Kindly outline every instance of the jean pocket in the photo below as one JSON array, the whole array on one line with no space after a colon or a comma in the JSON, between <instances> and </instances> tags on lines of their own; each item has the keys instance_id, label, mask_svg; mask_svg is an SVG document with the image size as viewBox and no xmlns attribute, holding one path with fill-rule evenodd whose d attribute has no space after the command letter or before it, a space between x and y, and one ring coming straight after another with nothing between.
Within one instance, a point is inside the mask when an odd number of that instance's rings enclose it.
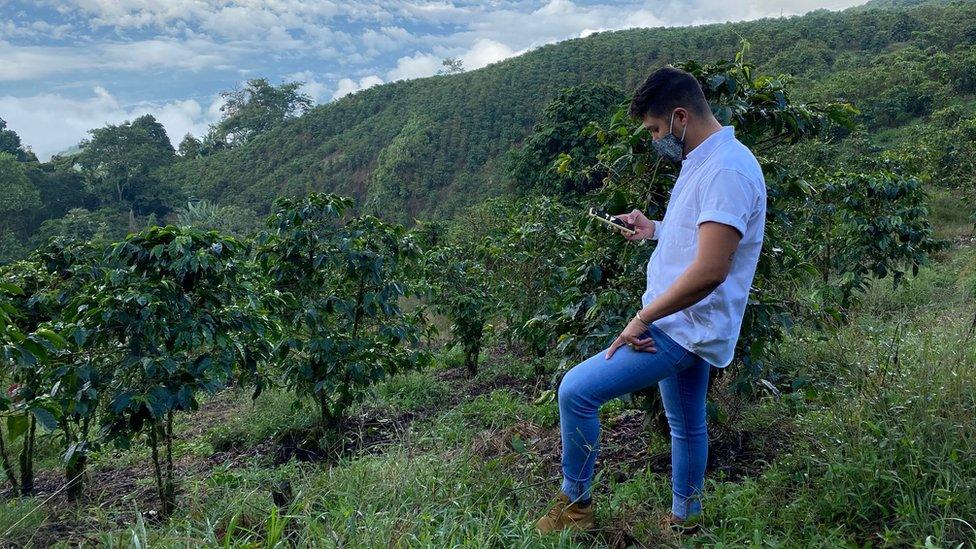
<instances>
[{"instance_id":1,"label":"jean pocket","mask_svg":"<svg viewBox=\"0 0 976 549\"><path fill-rule=\"evenodd\" d=\"M648 330L653 338L655 343L655 347L660 351L664 350L671 352L677 349L684 349L678 344L660 328L653 324Z\"/></svg>"}]
</instances>

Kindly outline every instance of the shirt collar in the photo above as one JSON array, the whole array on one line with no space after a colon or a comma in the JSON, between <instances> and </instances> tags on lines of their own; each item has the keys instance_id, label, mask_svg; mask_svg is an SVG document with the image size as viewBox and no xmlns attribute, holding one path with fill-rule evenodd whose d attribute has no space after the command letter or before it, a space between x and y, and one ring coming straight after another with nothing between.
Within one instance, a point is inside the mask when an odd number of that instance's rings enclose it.
<instances>
[{"instance_id":1,"label":"shirt collar","mask_svg":"<svg viewBox=\"0 0 976 549\"><path fill-rule=\"evenodd\" d=\"M734 137L734 126L725 126L708 137L694 149L689 152L682 164L682 166L690 165L691 166L699 164L709 157L718 147Z\"/></svg>"}]
</instances>

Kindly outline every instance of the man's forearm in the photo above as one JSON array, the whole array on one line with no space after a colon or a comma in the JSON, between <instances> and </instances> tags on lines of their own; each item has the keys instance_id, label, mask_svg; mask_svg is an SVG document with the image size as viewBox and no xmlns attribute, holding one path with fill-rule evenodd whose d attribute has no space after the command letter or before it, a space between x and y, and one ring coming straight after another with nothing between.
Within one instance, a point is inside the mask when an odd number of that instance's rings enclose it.
<instances>
[{"instance_id":1,"label":"man's forearm","mask_svg":"<svg viewBox=\"0 0 976 549\"><path fill-rule=\"evenodd\" d=\"M668 289L640 311L640 319L649 324L657 320L696 304L710 294L723 282L724 278L717 275L715 270L693 262L686 271L680 275Z\"/></svg>"}]
</instances>

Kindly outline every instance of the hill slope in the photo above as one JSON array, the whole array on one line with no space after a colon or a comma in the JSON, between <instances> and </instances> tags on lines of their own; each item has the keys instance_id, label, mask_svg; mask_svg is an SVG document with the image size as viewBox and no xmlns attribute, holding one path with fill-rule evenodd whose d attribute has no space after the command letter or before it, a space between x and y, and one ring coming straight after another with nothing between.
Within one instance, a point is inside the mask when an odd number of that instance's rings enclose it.
<instances>
[{"instance_id":1,"label":"hill slope","mask_svg":"<svg viewBox=\"0 0 976 549\"><path fill-rule=\"evenodd\" d=\"M946 52L972 51L976 35L976 4L969 1L893 9L853 9L842 12L817 11L801 17L679 28L638 29L601 33L542 47L528 53L469 73L439 76L378 86L320 107L238 149L175 164L163 176L195 196L257 209L262 214L275 196L327 189L367 200L377 184L373 175L381 157L387 173L399 173L403 183L395 203L376 204L376 212L392 217L441 215L506 190L505 153L528 134L548 101L563 88L588 82L607 82L631 91L655 66L687 59L706 61L731 58L745 38L751 45L750 57L762 70L798 74L808 100L832 94L854 98L863 108L887 93L883 82L863 82L848 77L865 72L891 51L908 48ZM883 125L905 124L905 119L879 121ZM911 115L926 115L925 108ZM922 75L937 81L939 75Z\"/></svg>"}]
</instances>

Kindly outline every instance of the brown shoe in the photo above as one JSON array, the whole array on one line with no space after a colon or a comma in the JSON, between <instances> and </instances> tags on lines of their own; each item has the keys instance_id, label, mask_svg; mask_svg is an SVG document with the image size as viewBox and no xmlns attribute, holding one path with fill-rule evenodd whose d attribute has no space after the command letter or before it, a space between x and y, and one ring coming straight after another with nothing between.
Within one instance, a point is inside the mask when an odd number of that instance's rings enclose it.
<instances>
[{"instance_id":1,"label":"brown shoe","mask_svg":"<svg viewBox=\"0 0 976 549\"><path fill-rule=\"evenodd\" d=\"M576 503L571 502L565 494L560 493L556 504L541 518L536 523L536 530L541 533L549 533L562 531L567 529L582 532L593 529L595 525L594 516L594 507L592 503L585 507L581 507Z\"/></svg>"},{"instance_id":2,"label":"brown shoe","mask_svg":"<svg viewBox=\"0 0 976 549\"><path fill-rule=\"evenodd\" d=\"M692 535L698 533L701 528L701 515L696 515L684 520L679 519L669 511L661 520L659 525L662 532L670 532L679 535Z\"/></svg>"}]
</instances>

